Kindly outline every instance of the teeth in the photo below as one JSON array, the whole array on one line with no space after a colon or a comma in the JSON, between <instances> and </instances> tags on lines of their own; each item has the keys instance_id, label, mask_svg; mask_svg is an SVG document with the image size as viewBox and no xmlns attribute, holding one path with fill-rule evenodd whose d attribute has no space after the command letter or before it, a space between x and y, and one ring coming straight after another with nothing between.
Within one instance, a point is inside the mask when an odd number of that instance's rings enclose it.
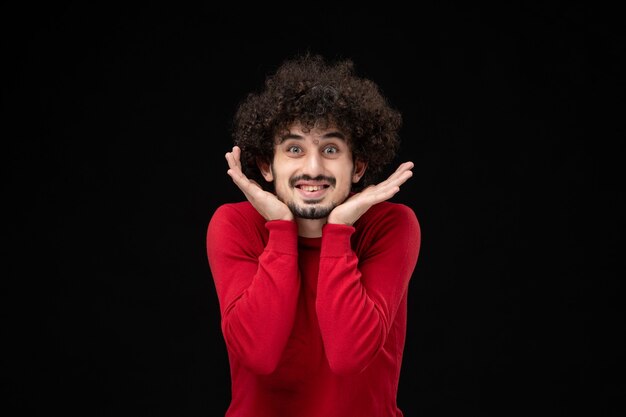
<instances>
[{"instance_id":1,"label":"teeth","mask_svg":"<svg viewBox=\"0 0 626 417\"><path fill-rule=\"evenodd\" d=\"M316 191L323 189L323 186L301 186L301 189L305 191L311 192Z\"/></svg>"}]
</instances>

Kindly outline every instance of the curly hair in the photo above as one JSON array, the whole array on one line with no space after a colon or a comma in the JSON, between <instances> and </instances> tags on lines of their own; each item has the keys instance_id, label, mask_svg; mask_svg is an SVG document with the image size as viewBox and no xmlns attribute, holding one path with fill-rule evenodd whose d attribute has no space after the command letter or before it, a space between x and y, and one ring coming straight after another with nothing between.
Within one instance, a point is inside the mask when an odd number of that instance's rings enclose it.
<instances>
[{"instance_id":1,"label":"curly hair","mask_svg":"<svg viewBox=\"0 0 626 417\"><path fill-rule=\"evenodd\" d=\"M263 180L256 161L272 162L274 150L274 139L278 133L287 129L295 122L299 122L305 130L320 127L325 128L332 124L347 134L347 141L354 159L367 162L368 167L360 182L353 187L356 191L372 183L396 154L400 141L398 132L402 123L401 113L390 106L378 87L373 81L355 75L353 60L345 59L330 63L321 56L308 54L284 61L275 73L266 78L264 89L257 93L250 93L240 104L235 114L232 134L235 144L242 149L241 162L244 173L268 190L270 186Z\"/></svg>"}]
</instances>

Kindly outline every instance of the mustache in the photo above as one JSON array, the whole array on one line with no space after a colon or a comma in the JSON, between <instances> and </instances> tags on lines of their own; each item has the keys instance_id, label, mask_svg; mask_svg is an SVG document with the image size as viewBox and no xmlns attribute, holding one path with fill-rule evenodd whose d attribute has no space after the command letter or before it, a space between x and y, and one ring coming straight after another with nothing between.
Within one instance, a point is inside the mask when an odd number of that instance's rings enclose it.
<instances>
[{"instance_id":1,"label":"mustache","mask_svg":"<svg viewBox=\"0 0 626 417\"><path fill-rule=\"evenodd\" d=\"M295 185L297 182L302 180L307 181L326 182L330 184L330 185L334 187L336 183L336 178L321 175L314 177L304 174L306 175L302 175L291 178L289 182L291 187L295 187Z\"/></svg>"}]
</instances>

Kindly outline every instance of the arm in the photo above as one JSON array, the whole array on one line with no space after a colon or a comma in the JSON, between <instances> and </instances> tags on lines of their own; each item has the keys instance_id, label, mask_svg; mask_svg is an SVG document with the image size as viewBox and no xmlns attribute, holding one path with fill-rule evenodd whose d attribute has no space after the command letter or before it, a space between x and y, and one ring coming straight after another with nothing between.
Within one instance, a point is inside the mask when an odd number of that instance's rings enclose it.
<instances>
[{"instance_id":1,"label":"arm","mask_svg":"<svg viewBox=\"0 0 626 417\"><path fill-rule=\"evenodd\" d=\"M292 221L273 221L265 223L269 235L266 246L251 222L242 214L227 205L217 209L208 226L206 246L208 258L220 305L222 330L228 350L247 367L259 374L270 374L277 366L293 326L300 283L297 266L297 225Z\"/></svg>"},{"instance_id":2,"label":"arm","mask_svg":"<svg viewBox=\"0 0 626 417\"><path fill-rule=\"evenodd\" d=\"M393 206L393 211L375 219L378 224L369 225L373 228L369 233L367 247L360 249L359 259L351 246L350 239L355 230L351 225L329 224L324 227L318 284L317 310L321 333L331 369L340 374L348 374L360 372L372 361L385 344L390 329L401 302L406 293L410 279L417 261L421 240L419 224L412 210L402 205Z\"/></svg>"},{"instance_id":3,"label":"arm","mask_svg":"<svg viewBox=\"0 0 626 417\"><path fill-rule=\"evenodd\" d=\"M240 160L241 150L236 146L225 155L229 168L227 172L255 209L265 220L264 224L269 234L265 247L251 220L228 205L220 207L211 220L207 233L207 253L219 300L222 318L222 329L229 352L234 355L247 367L260 374L270 374L277 366L293 326L300 283L298 274L297 251L297 226L289 209L272 194L264 191L242 173Z\"/></svg>"},{"instance_id":4,"label":"arm","mask_svg":"<svg viewBox=\"0 0 626 417\"><path fill-rule=\"evenodd\" d=\"M320 262L316 308L323 341L331 369L338 374L349 374L361 372L373 360L384 345L401 302L406 293L410 279L416 264L420 246L420 227L414 212L405 206L399 205L383 218L375 219L381 223L373 226L375 231L369 235L369 246L364 249L360 260L352 249L350 239L355 230L352 226L330 224L324 225Z\"/></svg>"}]
</instances>

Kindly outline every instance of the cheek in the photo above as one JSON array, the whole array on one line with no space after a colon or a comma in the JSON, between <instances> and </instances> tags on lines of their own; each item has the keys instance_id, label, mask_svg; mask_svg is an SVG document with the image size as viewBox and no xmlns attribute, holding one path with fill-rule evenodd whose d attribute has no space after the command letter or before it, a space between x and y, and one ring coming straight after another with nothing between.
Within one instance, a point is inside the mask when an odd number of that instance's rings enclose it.
<instances>
[{"instance_id":1,"label":"cheek","mask_svg":"<svg viewBox=\"0 0 626 417\"><path fill-rule=\"evenodd\" d=\"M288 182L290 178L290 174L288 170L287 171L284 167L281 169L279 169L275 171L276 180L283 182Z\"/></svg>"},{"instance_id":2,"label":"cheek","mask_svg":"<svg viewBox=\"0 0 626 417\"><path fill-rule=\"evenodd\" d=\"M351 185L354 174L354 170L352 169L352 165L350 165L350 169L346 169L342 170L341 175L341 181L346 184Z\"/></svg>"},{"instance_id":3,"label":"cheek","mask_svg":"<svg viewBox=\"0 0 626 417\"><path fill-rule=\"evenodd\" d=\"M351 187L352 183L351 178L351 174L347 173L345 174L344 174L340 177L336 177L337 182L336 183L336 188L340 191L342 192L349 191Z\"/></svg>"},{"instance_id":4,"label":"cheek","mask_svg":"<svg viewBox=\"0 0 626 417\"><path fill-rule=\"evenodd\" d=\"M276 188L286 190L290 188L289 184L291 176L290 177L289 173L283 170L276 170L278 171L274 171L274 183Z\"/></svg>"}]
</instances>

